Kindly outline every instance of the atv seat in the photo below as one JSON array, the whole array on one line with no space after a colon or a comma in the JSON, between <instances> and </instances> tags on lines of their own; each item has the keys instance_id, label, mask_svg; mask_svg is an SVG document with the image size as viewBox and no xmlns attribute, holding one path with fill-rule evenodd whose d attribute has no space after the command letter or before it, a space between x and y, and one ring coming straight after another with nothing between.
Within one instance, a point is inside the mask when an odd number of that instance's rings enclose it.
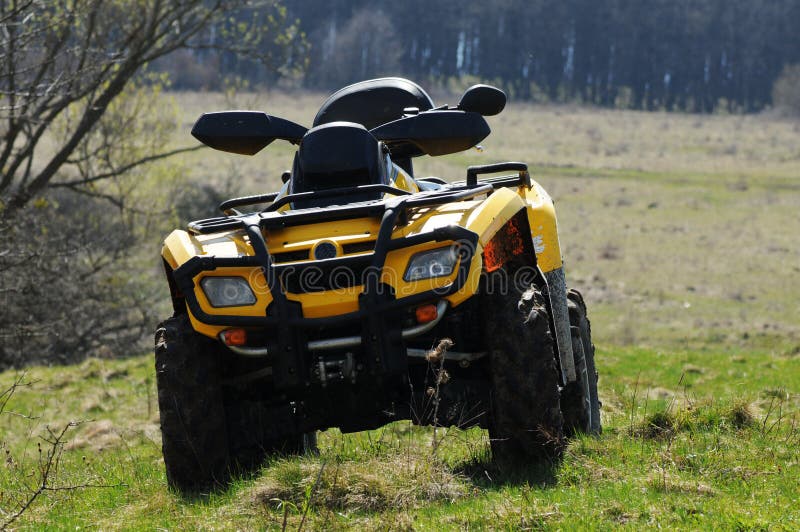
<instances>
[{"instance_id":1,"label":"atv seat","mask_svg":"<svg viewBox=\"0 0 800 532\"><path fill-rule=\"evenodd\" d=\"M387 166L384 160L383 146L363 125L347 122L332 122L315 127L308 131L302 140L294 162L289 188L291 194L351 187L374 184L388 184ZM340 197L332 197L304 200L295 204L296 208L323 207L336 204L373 200L379 198L379 192L355 193L344 199Z\"/></svg>"},{"instance_id":2,"label":"atv seat","mask_svg":"<svg viewBox=\"0 0 800 532\"><path fill-rule=\"evenodd\" d=\"M404 109L413 107L421 111L431 110L434 106L430 97L419 85L406 79L390 77L364 81L344 87L333 94L323 103L314 120L313 127L336 121L347 121L357 123L371 129L404 116Z\"/></svg>"},{"instance_id":3,"label":"atv seat","mask_svg":"<svg viewBox=\"0 0 800 532\"><path fill-rule=\"evenodd\" d=\"M407 79L392 77L388 77L359 82L343 88L334 93L323 103L314 120L313 127L336 121L345 121L357 123L371 129L403 117L405 108L415 108L421 111L431 110L435 105L429 95L417 84ZM394 158L395 163L413 176L413 167L410 157Z\"/></svg>"}]
</instances>

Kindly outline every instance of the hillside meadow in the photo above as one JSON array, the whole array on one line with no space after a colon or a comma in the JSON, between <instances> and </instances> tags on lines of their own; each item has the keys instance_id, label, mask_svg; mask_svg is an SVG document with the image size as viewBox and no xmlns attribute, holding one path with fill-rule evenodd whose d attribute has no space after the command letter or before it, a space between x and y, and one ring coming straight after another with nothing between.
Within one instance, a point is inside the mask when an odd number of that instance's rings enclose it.
<instances>
[{"instance_id":1,"label":"hillside meadow","mask_svg":"<svg viewBox=\"0 0 800 532\"><path fill-rule=\"evenodd\" d=\"M585 293L597 351L604 430L602 436L578 438L571 443L563 463L531 471L497 471L490 463L485 432L422 429L401 421L379 430L349 435L330 430L320 434L320 455L295 458L275 457L255 477L238 479L228 491L188 500L167 490L161 455L152 353L123 353L125 360L91 359L74 367L38 367L0 374L0 524L19 529L507 529L717 528L731 530L800 528L799 452L800 350L800 123L776 115L706 116L511 104L502 115L489 119L493 131L482 150L415 162L417 175L437 175L451 180L463 178L466 166L508 160L524 160L555 199L569 283ZM251 158L199 150L178 161L193 183L240 195L277 189L280 173L291 165L292 147L277 143ZM188 129L201 111L253 107L309 125L325 95L272 93L237 97L175 92L158 105L177 105L182 120L172 144L191 145ZM458 100L434 96L439 104Z\"/></svg>"},{"instance_id":2,"label":"hillside meadow","mask_svg":"<svg viewBox=\"0 0 800 532\"><path fill-rule=\"evenodd\" d=\"M436 175L449 180L464 179L466 166L512 160L528 162L533 175L555 199L569 283L584 291L589 302L596 340L616 345L727 346L790 345L800 340L800 246L797 242L800 221L800 123L774 115L698 115L599 110L586 107L511 105L500 116L488 118L493 131L478 150L438 158L424 157L414 160L416 175ZM290 168L294 147L278 141L253 158L206 150L192 153L184 162L198 185L212 184L239 195L278 190L281 172ZM184 121L175 138L176 145L192 143L186 132L203 111L250 107L309 125L326 96L317 94L244 95L238 98L179 93L174 95ZM434 95L435 103L456 103L459 96Z\"/></svg>"}]
</instances>

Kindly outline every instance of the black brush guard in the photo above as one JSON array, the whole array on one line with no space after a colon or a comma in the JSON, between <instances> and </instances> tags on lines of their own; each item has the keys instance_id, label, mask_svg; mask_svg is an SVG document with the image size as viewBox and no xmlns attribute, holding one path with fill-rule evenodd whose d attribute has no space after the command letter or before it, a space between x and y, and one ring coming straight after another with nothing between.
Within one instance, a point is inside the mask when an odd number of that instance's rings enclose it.
<instances>
[{"instance_id":1,"label":"black brush guard","mask_svg":"<svg viewBox=\"0 0 800 532\"><path fill-rule=\"evenodd\" d=\"M457 292L464 286L477 245L478 235L462 227L453 225L410 237L391 239L397 222L406 223L410 209L465 200L492 192L493 184L477 184L450 186L440 190L409 194L405 191L380 191L403 194L399 197L321 209L305 209L277 212L274 204L260 212L200 220L190 224L189 229L197 235L244 229L249 239L255 255L240 257L194 257L172 272L175 282L195 318L208 325L263 327L273 332L268 346L275 384L285 389L308 385L306 330L361 321L364 359L368 372L374 375L403 373L406 362L400 331L397 327L399 312L414 305L437 300ZM354 312L325 318L304 318L299 304L287 300L281 277L289 267L301 275L304 269L319 267L321 263L341 268L356 267L357 262L363 263L363 255L284 265L276 264L269 252L262 230L365 217L381 217L381 223L359 301L359 309ZM460 243L460 259L455 281L447 287L417 293L397 299L390 287L379 282L388 252L433 241L440 242L451 241ZM273 300L264 316L235 316L211 315L202 310L195 295L194 279L199 273L229 267L261 267ZM375 185L320 192L326 195L347 195ZM313 192L283 197L280 202L283 206L295 199L307 199Z\"/></svg>"}]
</instances>

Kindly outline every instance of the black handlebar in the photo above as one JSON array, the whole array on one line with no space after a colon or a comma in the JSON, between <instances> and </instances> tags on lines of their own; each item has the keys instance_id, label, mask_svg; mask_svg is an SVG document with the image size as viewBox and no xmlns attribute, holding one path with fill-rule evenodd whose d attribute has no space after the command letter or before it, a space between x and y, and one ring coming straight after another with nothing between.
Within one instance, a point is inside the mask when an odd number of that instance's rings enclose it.
<instances>
[{"instance_id":1,"label":"black handlebar","mask_svg":"<svg viewBox=\"0 0 800 532\"><path fill-rule=\"evenodd\" d=\"M219 209L226 214L232 209L237 206L250 205L261 203L272 202L277 197L278 192L234 198L224 201L219 204Z\"/></svg>"}]
</instances>

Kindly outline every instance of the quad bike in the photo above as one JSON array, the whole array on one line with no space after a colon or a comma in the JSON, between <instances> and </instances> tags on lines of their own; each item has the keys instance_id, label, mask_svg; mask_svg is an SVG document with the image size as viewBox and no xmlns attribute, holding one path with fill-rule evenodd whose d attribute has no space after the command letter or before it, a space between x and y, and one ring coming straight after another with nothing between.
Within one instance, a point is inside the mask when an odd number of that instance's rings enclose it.
<instances>
[{"instance_id":1,"label":"quad bike","mask_svg":"<svg viewBox=\"0 0 800 532\"><path fill-rule=\"evenodd\" d=\"M301 453L316 448L316 431L336 426L344 433L372 429L403 418L426 425L488 428L493 458L499 465L557 460L564 449L564 435L601 431L594 354L584 302L576 290L567 290L552 200L520 162L469 167L464 181L451 182L413 174L412 158L450 154L474 147L491 132L484 117L498 114L507 103L503 91L481 84L467 90L456 107L437 106L417 84L397 77L359 82L334 93L319 110L311 129L262 112L232 111L202 114L191 134L215 150L252 155L277 139L300 145L280 192L230 199L219 205L224 216L195 221L168 236L161 251L175 313L156 330L156 367L164 459L170 486L191 493L225 485L232 473L253 470L271 453ZM432 360L430 349L449 338L439 359ZM508 174L479 179L482 174Z\"/></svg>"}]
</instances>

